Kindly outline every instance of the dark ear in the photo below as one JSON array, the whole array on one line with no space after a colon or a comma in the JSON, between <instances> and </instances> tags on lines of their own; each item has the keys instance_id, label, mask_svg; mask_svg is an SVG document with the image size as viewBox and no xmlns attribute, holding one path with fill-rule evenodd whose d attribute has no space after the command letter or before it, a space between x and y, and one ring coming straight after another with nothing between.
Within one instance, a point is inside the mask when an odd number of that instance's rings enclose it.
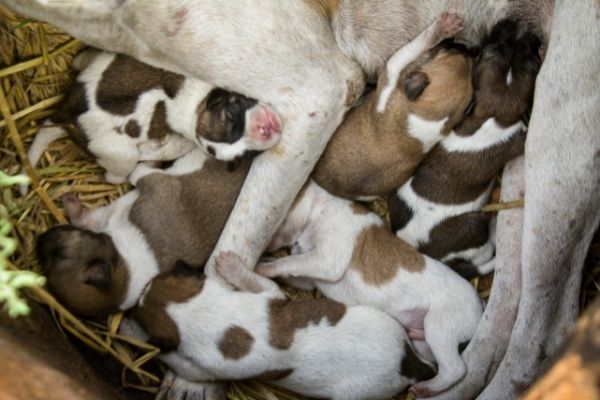
<instances>
[{"instance_id":1,"label":"dark ear","mask_svg":"<svg viewBox=\"0 0 600 400\"><path fill-rule=\"evenodd\" d=\"M188 264L184 261L180 259L178 259L175 263L172 273L176 276L196 276L197 272L197 270L193 267Z\"/></svg>"},{"instance_id":2,"label":"dark ear","mask_svg":"<svg viewBox=\"0 0 600 400\"><path fill-rule=\"evenodd\" d=\"M424 72L418 71L412 71L405 79L404 84L404 88L405 94L409 101L414 101L421 95L424 90L430 83L428 76Z\"/></svg>"},{"instance_id":3,"label":"dark ear","mask_svg":"<svg viewBox=\"0 0 600 400\"><path fill-rule=\"evenodd\" d=\"M109 287L112 282L112 272L111 266L109 262L101 259L93 261L87 268L85 271L85 278L84 282L93 286L101 290L105 290Z\"/></svg>"}]
</instances>

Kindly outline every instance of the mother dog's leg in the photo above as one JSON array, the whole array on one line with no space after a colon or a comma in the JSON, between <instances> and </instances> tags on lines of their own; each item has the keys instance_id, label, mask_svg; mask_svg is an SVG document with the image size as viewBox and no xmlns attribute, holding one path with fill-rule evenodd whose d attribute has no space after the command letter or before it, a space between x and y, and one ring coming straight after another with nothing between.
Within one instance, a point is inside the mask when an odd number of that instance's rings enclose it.
<instances>
[{"instance_id":1,"label":"mother dog's leg","mask_svg":"<svg viewBox=\"0 0 600 400\"><path fill-rule=\"evenodd\" d=\"M555 329L555 325L563 326L575 319L576 308L569 305L578 294L583 261L594 231L600 219L600 115L599 111L600 97L600 3L596 0L556 0L547 56L538 77L534 106L526 147L526 195L522 258L523 274L523 287L517 319L506 354L493 380L481 395L482 399L514 399L531 383L556 350L556 345L564 336L564 328ZM562 337L551 337L552 333Z\"/></svg>"},{"instance_id":2,"label":"mother dog's leg","mask_svg":"<svg viewBox=\"0 0 600 400\"><path fill-rule=\"evenodd\" d=\"M232 251L240 256L246 265L254 265L302 185L308 176L330 137L340 122L345 112L362 91L364 84L362 72L356 63L345 57L337 47L330 27L326 19L303 1L283 2L279 0L266 0L258 2L253 0L212 0L209 6L218 11L219 18L203 9L209 2L193 1L180 1L177 7L172 7L169 2L155 2L156 9L151 12L145 7L130 8L131 0L123 4L124 19L130 26L143 26L144 37L153 42L147 44L157 54L170 52L181 55L178 64L186 73L197 73L212 83L250 96L271 104L282 116L284 128L281 142L272 150L264 153L255 160L213 255L225 251ZM212 275L214 265L212 256L206 268L207 274ZM154 13L166 16L165 20L155 21ZM189 54L202 55L200 61Z\"/></svg>"},{"instance_id":3,"label":"mother dog's leg","mask_svg":"<svg viewBox=\"0 0 600 400\"><path fill-rule=\"evenodd\" d=\"M336 45L328 20L304 1L256 0L182 0L175 2L156 0L114 0L107 3L89 0L2 0L19 12L55 23L72 34L101 47L127 53L153 65L196 77L271 104L282 117L284 127L280 144L257 158L254 163L216 249L215 254L228 249L240 255L246 265L253 265L313 167L346 110L360 94L364 86L362 72L356 63L344 56ZM77 22L79 18L93 20L97 16L108 28L98 27L96 38ZM206 271L211 275L213 266L211 260Z\"/></svg>"},{"instance_id":4,"label":"mother dog's leg","mask_svg":"<svg viewBox=\"0 0 600 400\"><path fill-rule=\"evenodd\" d=\"M521 288L521 269L520 262L523 221L523 209L512 209L499 212L497 226L497 243L496 266L491 294L490 298L476 332L470 343L462 355L467 365L467 374L459 383L445 392L431 399L440 400L471 399L477 396L493 376L505 353L510 337L517 313ZM524 193L524 157L519 157L505 166L502 181L502 201L509 201L522 198Z\"/></svg>"}]
</instances>

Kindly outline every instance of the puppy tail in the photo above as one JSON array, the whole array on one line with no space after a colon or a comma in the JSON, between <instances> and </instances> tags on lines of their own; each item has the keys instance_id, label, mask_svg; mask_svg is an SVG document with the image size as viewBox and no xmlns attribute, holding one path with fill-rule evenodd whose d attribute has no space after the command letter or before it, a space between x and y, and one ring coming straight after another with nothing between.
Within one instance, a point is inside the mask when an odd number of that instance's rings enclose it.
<instances>
[{"instance_id":1,"label":"puppy tail","mask_svg":"<svg viewBox=\"0 0 600 400\"><path fill-rule=\"evenodd\" d=\"M28 158L32 166L35 167L48 145L59 138L67 135L67 133L61 126L51 126L45 125L40 129L28 151ZM28 189L28 185L23 183L20 187L21 195L26 196Z\"/></svg>"}]
</instances>

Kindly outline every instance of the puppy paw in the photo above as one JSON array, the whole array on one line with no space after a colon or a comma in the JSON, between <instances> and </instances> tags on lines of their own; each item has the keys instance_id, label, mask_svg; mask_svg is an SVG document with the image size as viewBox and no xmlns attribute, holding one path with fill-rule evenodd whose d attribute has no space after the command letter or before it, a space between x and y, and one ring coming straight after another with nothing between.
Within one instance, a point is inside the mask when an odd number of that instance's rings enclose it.
<instances>
[{"instance_id":1,"label":"puppy paw","mask_svg":"<svg viewBox=\"0 0 600 400\"><path fill-rule=\"evenodd\" d=\"M154 400L221 400L226 398L225 384L193 382L187 381L175 375L172 371L168 371L165 375L159 392Z\"/></svg>"},{"instance_id":2,"label":"puppy paw","mask_svg":"<svg viewBox=\"0 0 600 400\"><path fill-rule=\"evenodd\" d=\"M66 193L61 198L62 204L68 216L69 220L73 223L81 219L85 215L85 210L80 200L75 194L71 193Z\"/></svg>"},{"instance_id":3,"label":"puppy paw","mask_svg":"<svg viewBox=\"0 0 600 400\"><path fill-rule=\"evenodd\" d=\"M434 38L435 36L435 42L438 42L442 40L455 35L461 31L464 27L462 18L456 13L443 12L440 16L437 21L435 31Z\"/></svg>"},{"instance_id":4,"label":"puppy paw","mask_svg":"<svg viewBox=\"0 0 600 400\"><path fill-rule=\"evenodd\" d=\"M434 393L431 392L427 386L421 383L417 383L409 388L409 392L413 394L415 398L423 398L432 396Z\"/></svg>"},{"instance_id":5,"label":"puppy paw","mask_svg":"<svg viewBox=\"0 0 600 400\"><path fill-rule=\"evenodd\" d=\"M262 262L264 263L259 263L255 268L255 272L260 275L264 277L271 278L278 276L275 267L274 262Z\"/></svg>"}]
</instances>

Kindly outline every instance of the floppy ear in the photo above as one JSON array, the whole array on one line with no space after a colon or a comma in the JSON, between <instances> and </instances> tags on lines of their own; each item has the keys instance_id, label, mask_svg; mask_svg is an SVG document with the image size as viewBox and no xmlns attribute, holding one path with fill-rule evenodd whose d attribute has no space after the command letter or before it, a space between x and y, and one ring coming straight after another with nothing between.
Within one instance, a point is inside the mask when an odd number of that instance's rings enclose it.
<instances>
[{"instance_id":1,"label":"floppy ear","mask_svg":"<svg viewBox=\"0 0 600 400\"><path fill-rule=\"evenodd\" d=\"M414 71L409 73L404 82L404 88L405 94L409 101L414 101L421 95L424 90L430 83L428 75L423 72L419 71Z\"/></svg>"},{"instance_id":2,"label":"floppy ear","mask_svg":"<svg viewBox=\"0 0 600 400\"><path fill-rule=\"evenodd\" d=\"M84 273L84 282L93 286L101 290L105 290L109 287L112 282L112 276L111 267L110 263L104 260L99 259L93 261L86 269Z\"/></svg>"}]
</instances>

